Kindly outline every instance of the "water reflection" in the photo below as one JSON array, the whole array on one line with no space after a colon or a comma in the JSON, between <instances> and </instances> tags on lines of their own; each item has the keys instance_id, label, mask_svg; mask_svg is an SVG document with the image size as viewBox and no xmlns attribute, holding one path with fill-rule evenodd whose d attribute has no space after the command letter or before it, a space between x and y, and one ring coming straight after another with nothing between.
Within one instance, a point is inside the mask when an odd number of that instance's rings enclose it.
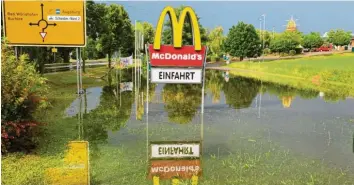
<instances>
[{"instance_id":1,"label":"water reflection","mask_svg":"<svg viewBox=\"0 0 354 185\"><path fill-rule=\"evenodd\" d=\"M64 158L64 165L60 167L54 168L50 168L46 170L46 184L61 184L70 185L89 184L90 180L89 173L89 143L85 141L71 141L68 145L68 149Z\"/></svg>"},{"instance_id":2,"label":"water reflection","mask_svg":"<svg viewBox=\"0 0 354 185\"><path fill-rule=\"evenodd\" d=\"M117 132L127 122L131 115L134 103L134 98L136 95L136 116L138 120L142 120L145 110L145 102L147 98L146 90L147 86L146 77L142 76L139 87L137 92L134 91L132 79L132 69L125 69L120 71L115 71L109 75L111 80L109 80L107 85L103 87L90 88L86 90L85 98L86 98L84 118L88 122L87 125L93 125L86 128L85 132L93 132L102 133L102 136L93 136L105 138L104 129L110 129ZM331 102L346 98L346 95L342 93L338 94L331 92L320 92L312 89L300 88L268 82L262 82L258 80L237 76L230 76L227 71L206 70L206 92L211 94L213 104L220 104L220 99L223 98L226 104L235 109L244 109L250 107L254 101L259 109L261 104L260 95L267 93L270 95L275 95L284 108L289 108L293 103L297 101L297 96L301 99L313 99L321 96L327 102ZM164 109L168 114L169 121L182 124L189 123L195 116L201 104L201 85L189 84L164 84L162 92L162 97L164 105ZM77 114L76 107L79 101L75 100L67 111L67 116L73 116ZM149 101L153 100L156 84L149 83ZM103 122L100 120L105 120L103 125L96 123ZM101 130L101 132L96 131Z\"/></svg>"},{"instance_id":3,"label":"water reflection","mask_svg":"<svg viewBox=\"0 0 354 185\"><path fill-rule=\"evenodd\" d=\"M241 175L243 182L250 182L254 184L265 182L265 178L281 179L282 175L280 172L293 170L293 165L299 164L305 168L295 171L296 175L316 171L306 167L313 165L312 159L321 160L322 164L344 167L353 165L348 152L352 155L354 144L352 125L346 123L349 113L352 100L347 103L332 105L325 103L320 97L336 100L343 99L345 93L340 95L328 92L322 93L314 90L271 83L235 76L227 76L227 72L215 71L207 71L206 78L206 86L205 141L203 139L203 176L212 184L227 184L223 179L233 178L232 171L241 169ZM124 184L145 184L147 165L145 161L146 131L146 126L131 116L135 113L134 106L135 92L129 90L119 91L119 84L131 80L131 71L127 70L120 79L112 75L111 83L101 88L101 94L97 94L99 105L84 114L84 139L90 141L90 155L92 161L95 181L104 184L113 184L117 182ZM199 127L191 127L195 124L181 125L187 123L191 123L194 117L198 117L198 112L201 102L201 85L187 85L167 84L155 89L155 84L149 84L149 101L157 92L162 94L163 102L151 103L150 112L150 122L148 135L160 139L174 138L192 135L199 136ZM146 78L142 77L138 95L137 118L143 119L146 97ZM252 103L262 106L262 121L256 118ZM294 164L290 163L289 151L296 156L303 154L312 161L299 158ZM165 124L165 114L153 114L157 111L167 113L169 121L182 124ZM174 166L179 165L172 161L164 162L153 164L157 167L170 164ZM250 181L246 173L256 177L262 181ZM260 174L259 171L267 171L278 176ZM86 97L88 106L91 100L89 92ZM284 108L293 107L299 114L290 109L285 112ZM280 145L280 149L273 147L273 141ZM129 176L128 173L139 175ZM245 163L239 163L238 158ZM281 171L272 171L277 168ZM316 99L310 101L304 99ZM234 109L240 109L236 113ZM130 171L120 169L130 169ZM101 153L96 152L100 149Z\"/></svg>"},{"instance_id":4,"label":"water reflection","mask_svg":"<svg viewBox=\"0 0 354 185\"><path fill-rule=\"evenodd\" d=\"M168 114L169 119L171 122L182 123L180 124L189 123L193 118L197 110L201 104L201 85L189 84L166 84L163 89L163 98L165 110Z\"/></svg>"},{"instance_id":5,"label":"water reflection","mask_svg":"<svg viewBox=\"0 0 354 185\"><path fill-rule=\"evenodd\" d=\"M251 105L253 100L257 95L259 91L260 87L260 81L256 81L254 80L241 77L232 77L234 78L230 78L229 82L224 84L224 86L223 90L225 95L226 103L230 105L232 107L236 109L246 108L250 106Z\"/></svg>"}]
</instances>

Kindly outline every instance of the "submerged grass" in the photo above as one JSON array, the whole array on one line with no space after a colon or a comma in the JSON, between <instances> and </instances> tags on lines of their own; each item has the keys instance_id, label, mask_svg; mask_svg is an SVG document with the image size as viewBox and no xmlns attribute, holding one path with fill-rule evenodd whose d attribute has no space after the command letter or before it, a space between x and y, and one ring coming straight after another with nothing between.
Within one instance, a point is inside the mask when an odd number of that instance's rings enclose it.
<instances>
[{"instance_id":1,"label":"submerged grass","mask_svg":"<svg viewBox=\"0 0 354 185\"><path fill-rule=\"evenodd\" d=\"M354 180L353 174L348 172L344 169L331 168L318 161L299 156L294 156L288 149L279 147L276 143L265 141L260 138L242 138L235 134L232 139L225 141L225 145L233 146L238 151L227 151L227 148L219 148L224 151L220 153L213 150L208 150L203 154L202 161L203 176L199 180L198 184L211 185L245 184L274 185L290 184L323 185L346 185L353 184ZM76 72L63 72L59 73L46 75L51 86L50 99L52 105L50 109L37 113L36 117L47 125L42 127L44 135L40 137L40 144L38 150L31 155L19 154L12 154L2 157L2 184L13 185L31 184L36 185L44 184L45 174L46 169L62 165L66 143L77 139L77 118L63 118L63 112L76 97ZM90 161L91 185L99 184L112 185L116 184L139 185L152 184L152 180L147 179L148 165L146 153L145 127L127 129L128 133L141 139L125 141L115 145L90 143ZM93 75L84 77L83 82L86 87L103 85L105 83L97 79L105 74L106 68L88 69L88 74ZM172 136L180 135L178 129L170 127L166 124L158 124L149 128L149 135L161 137L163 133L168 133ZM215 134L224 134L217 130L207 127L204 135ZM197 133L199 127L192 125L184 134ZM159 183L163 185L172 183L166 180ZM181 184L191 184L189 180L181 181Z\"/></svg>"},{"instance_id":2,"label":"submerged grass","mask_svg":"<svg viewBox=\"0 0 354 185\"><path fill-rule=\"evenodd\" d=\"M212 152L208 151L203 154L202 161L203 174L199 179L199 184L208 185L258 184L263 185L301 184L312 185L318 184L325 185L334 185L332 184L348 185L353 184L354 176L344 169L330 168L318 161L313 160L305 157L294 157L289 150L281 147L274 143L266 141L235 138L235 140L230 141L226 141L228 145L232 145L239 150L235 152L230 152L224 151L221 153ZM108 145L100 147L99 153L99 157L92 159L92 176L94 184L115 184L119 182L122 184L130 184L139 185L152 184L152 180L147 179L148 165L146 161L146 146L143 141L133 142L113 147ZM171 184L171 180L160 180L160 184L164 185ZM181 184L191 185L191 180L181 180ZM152 133L159 132L160 128L151 128ZM220 148L220 150L225 150L225 148Z\"/></svg>"}]
</instances>

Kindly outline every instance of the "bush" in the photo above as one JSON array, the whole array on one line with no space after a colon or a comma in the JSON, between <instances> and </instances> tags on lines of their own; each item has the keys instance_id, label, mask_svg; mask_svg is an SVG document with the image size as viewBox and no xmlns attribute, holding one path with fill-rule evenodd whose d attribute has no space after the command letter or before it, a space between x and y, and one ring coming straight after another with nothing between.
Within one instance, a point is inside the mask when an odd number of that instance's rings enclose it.
<instances>
[{"instance_id":1,"label":"bush","mask_svg":"<svg viewBox=\"0 0 354 185\"><path fill-rule=\"evenodd\" d=\"M222 61L220 60L222 59L218 56L211 56L210 60L214 62Z\"/></svg>"},{"instance_id":2,"label":"bush","mask_svg":"<svg viewBox=\"0 0 354 185\"><path fill-rule=\"evenodd\" d=\"M280 53L280 57L285 57L290 55L286 53Z\"/></svg>"},{"instance_id":3,"label":"bush","mask_svg":"<svg viewBox=\"0 0 354 185\"><path fill-rule=\"evenodd\" d=\"M303 50L303 48L295 48L296 54L301 54Z\"/></svg>"},{"instance_id":4,"label":"bush","mask_svg":"<svg viewBox=\"0 0 354 185\"><path fill-rule=\"evenodd\" d=\"M4 154L9 152L13 152L22 151L29 152L33 149L35 148L36 142L34 139L35 134L37 129L35 128L40 124L36 122L13 122L9 121L11 122L6 122L2 124L1 131L1 148L2 154Z\"/></svg>"},{"instance_id":5,"label":"bush","mask_svg":"<svg viewBox=\"0 0 354 185\"><path fill-rule=\"evenodd\" d=\"M265 55L267 55L271 53L271 50L269 48L265 48L263 52L264 52Z\"/></svg>"},{"instance_id":6,"label":"bush","mask_svg":"<svg viewBox=\"0 0 354 185\"><path fill-rule=\"evenodd\" d=\"M206 61L209 62L211 61L211 56L207 56Z\"/></svg>"},{"instance_id":7,"label":"bush","mask_svg":"<svg viewBox=\"0 0 354 185\"><path fill-rule=\"evenodd\" d=\"M215 60L217 62L221 61L221 59L218 55L217 57L216 55Z\"/></svg>"},{"instance_id":8,"label":"bush","mask_svg":"<svg viewBox=\"0 0 354 185\"><path fill-rule=\"evenodd\" d=\"M290 50L289 53L290 56L292 56L296 55L296 51L294 50Z\"/></svg>"},{"instance_id":9,"label":"bush","mask_svg":"<svg viewBox=\"0 0 354 185\"><path fill-rule=\"evenodd\" d=\"M48 87L45 83L45 78L41 77L39 73L37 73L34 65L28 62L28 55L21 55L18 60L14 55L13 51L4 44L2 48L1 75L1 93L2 99L1 103L2 141L2 153L6 153L9 148L13 148L15 144L20 141L17 140L24 137L31 141L32 134L29 128L33 127L33 124L26 124L29 123L34 123L32 113L38 108L42 108L47 106L46 95ZM17 131L21 129L24 131Z\"/></svg>"}]
</instances>

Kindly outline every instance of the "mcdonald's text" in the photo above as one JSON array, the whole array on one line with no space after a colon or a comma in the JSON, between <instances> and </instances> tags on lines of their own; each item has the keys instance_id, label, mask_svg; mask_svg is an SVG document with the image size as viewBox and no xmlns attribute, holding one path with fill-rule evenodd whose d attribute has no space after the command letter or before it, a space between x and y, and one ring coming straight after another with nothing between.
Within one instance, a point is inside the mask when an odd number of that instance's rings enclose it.
<instances>
[{"instance_id":1,"label":"mcdonald's text","mask_svg":"<svg viewBox=\"0 0 354 185\"><path fill-rule=\"evenodd\" d=\"M199 159L195 160L159 160L151 161L149 172L149 178L152 178L152 176L159 176L161 180L162 179L169 179L177 176L182 179L188 179L190 178L194 175L200 176L202 171L201 167L201 163Z\"/></svg>"},{"instance_id":2,"label":"mcdonald's text","mask_svg":"<svg viewBox=\"0 0 354 185\"><path fill-rule=\"evenodd\" d=\"M152 45L151 44L149 48L150 52L151 66L168 66L189 67L203 67L203 63L205 59L205 46L204 48L203 46L201 51L195 51L194 46L183 46L180 48L175 48L171 45L161 45L161 46L160 50L154 50Z\"/></svg>"}]
</instances>

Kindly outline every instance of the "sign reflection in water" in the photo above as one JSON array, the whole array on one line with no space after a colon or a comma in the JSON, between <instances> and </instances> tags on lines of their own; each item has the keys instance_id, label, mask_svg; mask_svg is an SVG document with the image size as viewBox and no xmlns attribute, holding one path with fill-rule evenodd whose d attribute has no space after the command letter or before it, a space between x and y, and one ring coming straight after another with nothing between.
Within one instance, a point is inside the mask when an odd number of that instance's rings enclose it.
<instances>
[{"instance_id":1,"label":"sign reflection in water","mask_svg":"<svg viewBox=\"0 0 354 185\"><path fill-rule=\"evenodd\" d=\"M86 185L90 184L89 169L89 146L88 142L84 141L73 141L68 144L68 150L64 159L64 166L57 168L51 168L47 169L46 174L47 180L47 184L54 184L77 185Z\"/></svg>"}]
</instances>

